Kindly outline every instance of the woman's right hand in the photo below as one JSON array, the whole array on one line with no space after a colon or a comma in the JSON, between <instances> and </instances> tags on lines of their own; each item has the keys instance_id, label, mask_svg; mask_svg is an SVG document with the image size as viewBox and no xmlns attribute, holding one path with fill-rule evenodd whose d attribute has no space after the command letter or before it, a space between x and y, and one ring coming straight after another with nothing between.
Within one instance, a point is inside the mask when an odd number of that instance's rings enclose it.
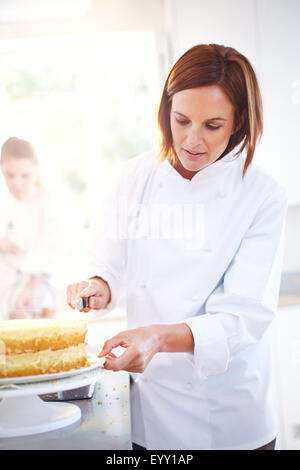
<instances>
[{"instance_id":1,"label":"woman's right hand","mask_svg":"<svg viewBox=\"0 0 300 470\"><path fill-rule=\"evenodd\" d=\"M110 288L107 282L100 278L95 278L87 280L67 286L67 302L69 306L73 309L75 309L75 304L76 300L84 297L88 297L89 299L88 307L79 310L81 311L88 312L92 309L96 309L97 310L101 309L106 308L111 299L111 293Z\"/></svg>"},{"instance_id":2,"label":"woman's right hand","mask_svg":"<svg viewBox=\"0 0 300 470\"><path fill-rule=\"evenodd\" d=\"M18 252L18 247L12 242L7 238L5 236L4 238L0 238L0 251L4 253L17 254Z\"/></svg>"}]
</instances>

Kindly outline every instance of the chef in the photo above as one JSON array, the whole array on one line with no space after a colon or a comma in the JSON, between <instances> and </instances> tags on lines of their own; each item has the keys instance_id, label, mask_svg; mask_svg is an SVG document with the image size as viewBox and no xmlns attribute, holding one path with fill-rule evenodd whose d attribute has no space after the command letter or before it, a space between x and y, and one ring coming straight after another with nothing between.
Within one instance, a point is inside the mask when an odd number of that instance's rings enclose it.
<instances>
[{"instance_id":1,"label":"chef","mask_svg":"<svg viewBox=\"0 0 300 470\"><path fill-rule=\"evenodd\" d=\"M89 297L88 306L81 310L97 309L112 310L125 294L128 328L106 341L99 355L106 358L105 368L113 371L124 370L131 372L131 415L133 449L274 449L278 429L271 386L270 328L277 307L283 249L284 222L287 206L285 191L273 178L252 162L257 141L262 133L262 102L255 72L246 57L231 47L212 44L196 46L186 52L172 67L164 86L158 112L158 122L161 135L159 152L152 152L130 160L125 167L116 190L113 204L109 206L110 220L104 224L106 231L93 234L96 242L89 279L67 286L67 301L73 309L77 298ZM125 351L120 356L115 352L120 347Z\"/></svg>"},{"instance_id":2,"label":"chef","mask_svg":"<svg viewBox=\"0 0 300 470\"><path fill-rule=\"evenodd\" d=\"M1 306L0 315L3 319L24 318L43 315L48 316L55 307L55 290L51 278L55 269L55 263L58 259L58 242L61 223L59 216L58 204L52 192L43 185L40 180L38 159L34 148L30 142L16 137L11 137L3 143L1 151L1 169L7 189L6 193L2 190L0 216L0 282Z\"/></svg>"}]
</instances>

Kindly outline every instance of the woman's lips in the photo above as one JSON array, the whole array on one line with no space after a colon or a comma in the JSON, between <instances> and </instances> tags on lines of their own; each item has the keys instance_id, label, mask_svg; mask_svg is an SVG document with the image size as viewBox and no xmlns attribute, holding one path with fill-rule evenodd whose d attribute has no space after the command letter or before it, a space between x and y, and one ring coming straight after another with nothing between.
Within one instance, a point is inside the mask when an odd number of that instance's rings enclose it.
<instances>
[{"instance_id":1,"label":"woman's lips","mask_svg":"<svg viewBox=\"0 0 300 470\"><path fill-rule=\"evenodd\" d=\"M198 158L206 154L206 152L198 152L200 153L191 152L188 150L183 148L183 150L186 156L193 159Z\"/></svg>"}]
</instances>

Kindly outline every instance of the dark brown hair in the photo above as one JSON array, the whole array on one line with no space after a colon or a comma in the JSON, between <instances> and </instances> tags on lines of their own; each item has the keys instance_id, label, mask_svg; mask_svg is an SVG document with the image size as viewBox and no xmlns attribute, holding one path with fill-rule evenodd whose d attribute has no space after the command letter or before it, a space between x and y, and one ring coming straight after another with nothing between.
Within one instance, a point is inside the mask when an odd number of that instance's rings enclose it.
<instances>
[{"instance_id":1,"label":"dark brown hair","mask_svg":"<svg viewBox=\"0 0 300 470\"><path fill-rule=\"evenodd\" d=\"M254 70L248 59L233 48L215 44L201 44L193 47L181 56L172 68L166 80L158 109L158 123L160 134L160 161L169 158L174 165L176 159L170 123L170 113L173 95L182 90L211 85L219 85L226 94L234 107L234 124L236 131L231 135L226 149L218 159L222 158L240 144L240 146L235 156L239 155L246 148L246 158L243 173L243 177L253 158L257 140L261 137L263 129L262 101L257 78Z\"/></svg>"},{"instance_id":2,"label":"dark brown hair","mask_svg":"<svg viewBox=\"0 0 300 470\"><path fill-rule=\"evenodd\" d=\"M10 158L10 157L19 158L26 158L31 159L38 166L38 160L35 149L32 144L25 140L15 137L11 137L6 140L2 146L1 153L1 162Z\"/></svg>"}]
</instances>

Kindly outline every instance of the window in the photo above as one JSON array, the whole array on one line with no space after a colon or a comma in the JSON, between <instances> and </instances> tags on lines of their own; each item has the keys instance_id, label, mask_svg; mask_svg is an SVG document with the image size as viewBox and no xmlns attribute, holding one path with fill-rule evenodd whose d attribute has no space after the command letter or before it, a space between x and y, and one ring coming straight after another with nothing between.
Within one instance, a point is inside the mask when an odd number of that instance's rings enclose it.
<instances>
[{"instance_id":1,"label":"window","mask_svg":"<svg viewBox=\"0 0 300 470\"><path fill-rule=\"evenodd\" d=\"M42 181L47 185L62 188L62 198L69 198L76 215L76 233L72 240L73 246L80 246L90 224L89 201L106 193L118 173L120 162L152 148L156 140L155 110L159 100L161 85L154 32L149 31L97 33L5 41L0 41L0 80L1 86L0 129L1 145L10 135L30 140L36 148L40 160ZM68 269L71 277L76 271L71 262Z\"/></svg>"}]
</instances>

